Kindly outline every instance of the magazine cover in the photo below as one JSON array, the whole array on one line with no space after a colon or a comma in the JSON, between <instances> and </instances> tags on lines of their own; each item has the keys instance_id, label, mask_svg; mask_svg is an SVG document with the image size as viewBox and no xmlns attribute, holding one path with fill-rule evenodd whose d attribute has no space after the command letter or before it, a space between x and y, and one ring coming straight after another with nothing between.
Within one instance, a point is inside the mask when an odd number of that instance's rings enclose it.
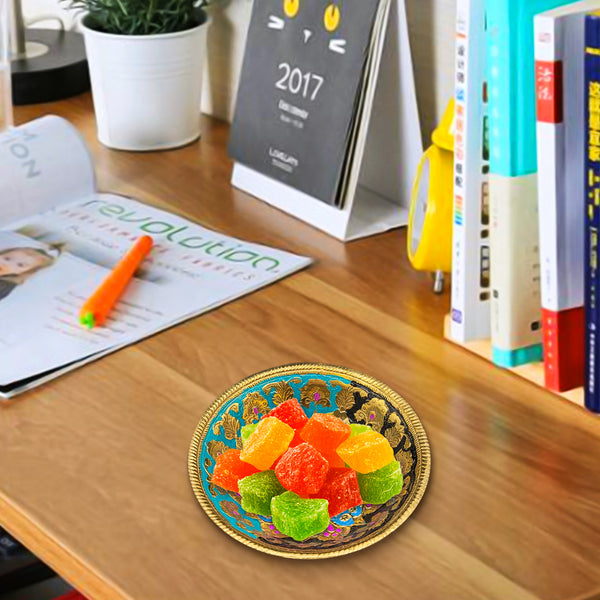
<instances>
[{"instance_id":1,"label":"magazine cover","mask_svg":"<svg viewBox=\"0 0 600 600\"><path fill-rule=\"evenodd\" d=\"M68 163L78 159L85 165L86 150L67 123L57 117L28 126L28 135L37 136L31 139L31 166L8 172L9 180L0 179L0 197L4 197L7 186L13 198L32 187L38 192L37 205L47 209L31 213L36 204L27 203L27 216L8 223L0 222L0 397L9 397L68 370L265 286L310 264L310 259L226 236L198 225L176 215L121 196L95 193L91 171L84 169L79 175L79 186L72 185L78 174L69 175L62 195L60 181ZM103 326L87 330L79 322L80 309L137 239L145 235L152 236L155 245ZM51 145L62 144L70 150L57 161L55 153L41 151ZM4 203L10 216L23 205ZM49 177L52 184L39 191L39 182ZM0 136L0 149L7 148L6 137ZM52 207L51 194L59 202ZM14 138L21 133L7 133Z\"/></svg>"}]
</instances>

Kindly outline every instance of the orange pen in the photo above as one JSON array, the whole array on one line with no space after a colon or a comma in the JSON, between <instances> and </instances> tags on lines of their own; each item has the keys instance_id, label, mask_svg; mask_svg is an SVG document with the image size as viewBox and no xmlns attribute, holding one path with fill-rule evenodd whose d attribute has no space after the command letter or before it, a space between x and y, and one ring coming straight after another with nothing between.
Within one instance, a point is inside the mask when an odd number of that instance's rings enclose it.
<instances>
[{"instance_id":1,"label":"orange pen","mask_svg":"<svg viewBox=\"0 0 600 600\"><path fill-rule=\"evenodd\" d=\"M153 239L148 236L143 236L137 240L133 246L114 268L113 270L85 303L80 312L80 323L89 329L104 324L109 314L133 277L138 268L153 247Z\"/></svg>"}]
</instances>

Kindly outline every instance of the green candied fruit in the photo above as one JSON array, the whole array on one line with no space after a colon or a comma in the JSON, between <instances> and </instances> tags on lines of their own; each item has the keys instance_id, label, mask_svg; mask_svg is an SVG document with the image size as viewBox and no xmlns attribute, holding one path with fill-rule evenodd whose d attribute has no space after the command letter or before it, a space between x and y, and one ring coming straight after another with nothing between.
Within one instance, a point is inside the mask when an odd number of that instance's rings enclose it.
<instances>
[{"instance_id":1,"label":"green candied fruit","mask_svg":"<svg viewBox=\"0 0 600 600\"><path fill-rule=\"evenodd\" d=\"M271 502L272 498L285 492L285 488L280 484L273 470L268 470L253 474L240 480L238 485L241 496L241 505L244 510L248 512L265 516L271 516Z\"/></svg>"},{"instance_id":2,"label":"green candied fruit","mask_svg":"<svg viewBox=\"0 0 600 600\"><path fill-rule=\"evenodd\" d=\"M351 431L350 438L360 434L368 431L371 430L371 426L364 424L350 424Z\"/></svg>"},{"instance_id":3,"label":"green candied fruit","mask_svg":"<svg viewBox=\"0 0 600 600\"><path fill-rule=\"evenodd\" d=\"M373 472L366 474L357 473L358 482L360 493L364 503L371 504L383 504L401 492L403 487L403 476L399 462L393 461L387 465Z\"/></svg>"},{"instance_id":4,"label":"green candied fruit","mask_svg":"<svg viewBox=\"0 0 600 600\"><path fill-rule=\"evenodd\" d=\"M246 425L241 428L241 437L242 443L244 446L247 440L253 432L254 432L258 425L258 423L253 423L255 424L250 424Z\"/></svg>"},{"instance_id":5,"label":"green candied fruit","mask_svg":"<svg viewBox=\"0 0 600 600\"><path fill-rule=\"evenodd\" d=\"M275 527L282 533L291 537L297 541L302 541L314 535L321 533L328 527L330 519L328 509L328 501L324 499L304 499L293 492L289 491L273 498L271 502L271 510Z\"/></svg>"}]
</instances>

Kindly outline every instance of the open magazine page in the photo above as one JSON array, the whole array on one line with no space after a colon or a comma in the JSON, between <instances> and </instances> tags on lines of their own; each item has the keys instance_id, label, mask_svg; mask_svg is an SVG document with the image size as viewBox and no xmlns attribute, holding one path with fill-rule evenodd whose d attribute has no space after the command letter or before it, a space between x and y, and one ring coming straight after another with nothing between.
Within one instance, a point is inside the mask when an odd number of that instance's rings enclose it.
<instances>
[{"instance_id":1,"label":"open magazine page","mask_svg":"<svg viewBox=\"0 0 600 600\"><path fill-rule=\"evenodd\" d=\"M199 314L275 281L308 265L309 259L228 237L206 229L179 217L126 198L110 195L95 195L18 222L0 231L0 391L6 396L26 380L133 342L191 316ZM81 306L137 238L144 234L151 235L156 244L104 327L87 330L80 325L78 319Z\"/></svg>"},{"instance_id":2,"label":"open magazine page","mask_svg":"<svg viewBox=\"0 0 600 600\"><path fill-rule=\"evenodd\" d=\"M68 121L56 116L46 116L0 134L0 226L4 226L14 221L49 209L61 203L71 202L95 193L95 180L92 160L79 133Z\"/></svg>"}]
</instances>

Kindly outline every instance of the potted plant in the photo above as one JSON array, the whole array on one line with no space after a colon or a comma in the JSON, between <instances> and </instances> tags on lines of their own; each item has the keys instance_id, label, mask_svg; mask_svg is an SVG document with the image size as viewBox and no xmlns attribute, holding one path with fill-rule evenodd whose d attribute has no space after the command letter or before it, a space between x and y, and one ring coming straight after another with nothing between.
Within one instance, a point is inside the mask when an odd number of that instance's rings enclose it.
<instances>
[{"instance_id":1,"label":"potted plant","mask_svg":"<svg viewBox=\"0 0 600 600\"><path fill-rule=\"evenodd\" d=\"M178 147L193 141L200 136L200 108L202 88L202 75L206 45L207 16L204 9L207 0L64 0L74 9L83 9L85 14L81 22L85 40L99 140L108 147L124 150L154 150Z\"/></svg>"}]
</instances>

